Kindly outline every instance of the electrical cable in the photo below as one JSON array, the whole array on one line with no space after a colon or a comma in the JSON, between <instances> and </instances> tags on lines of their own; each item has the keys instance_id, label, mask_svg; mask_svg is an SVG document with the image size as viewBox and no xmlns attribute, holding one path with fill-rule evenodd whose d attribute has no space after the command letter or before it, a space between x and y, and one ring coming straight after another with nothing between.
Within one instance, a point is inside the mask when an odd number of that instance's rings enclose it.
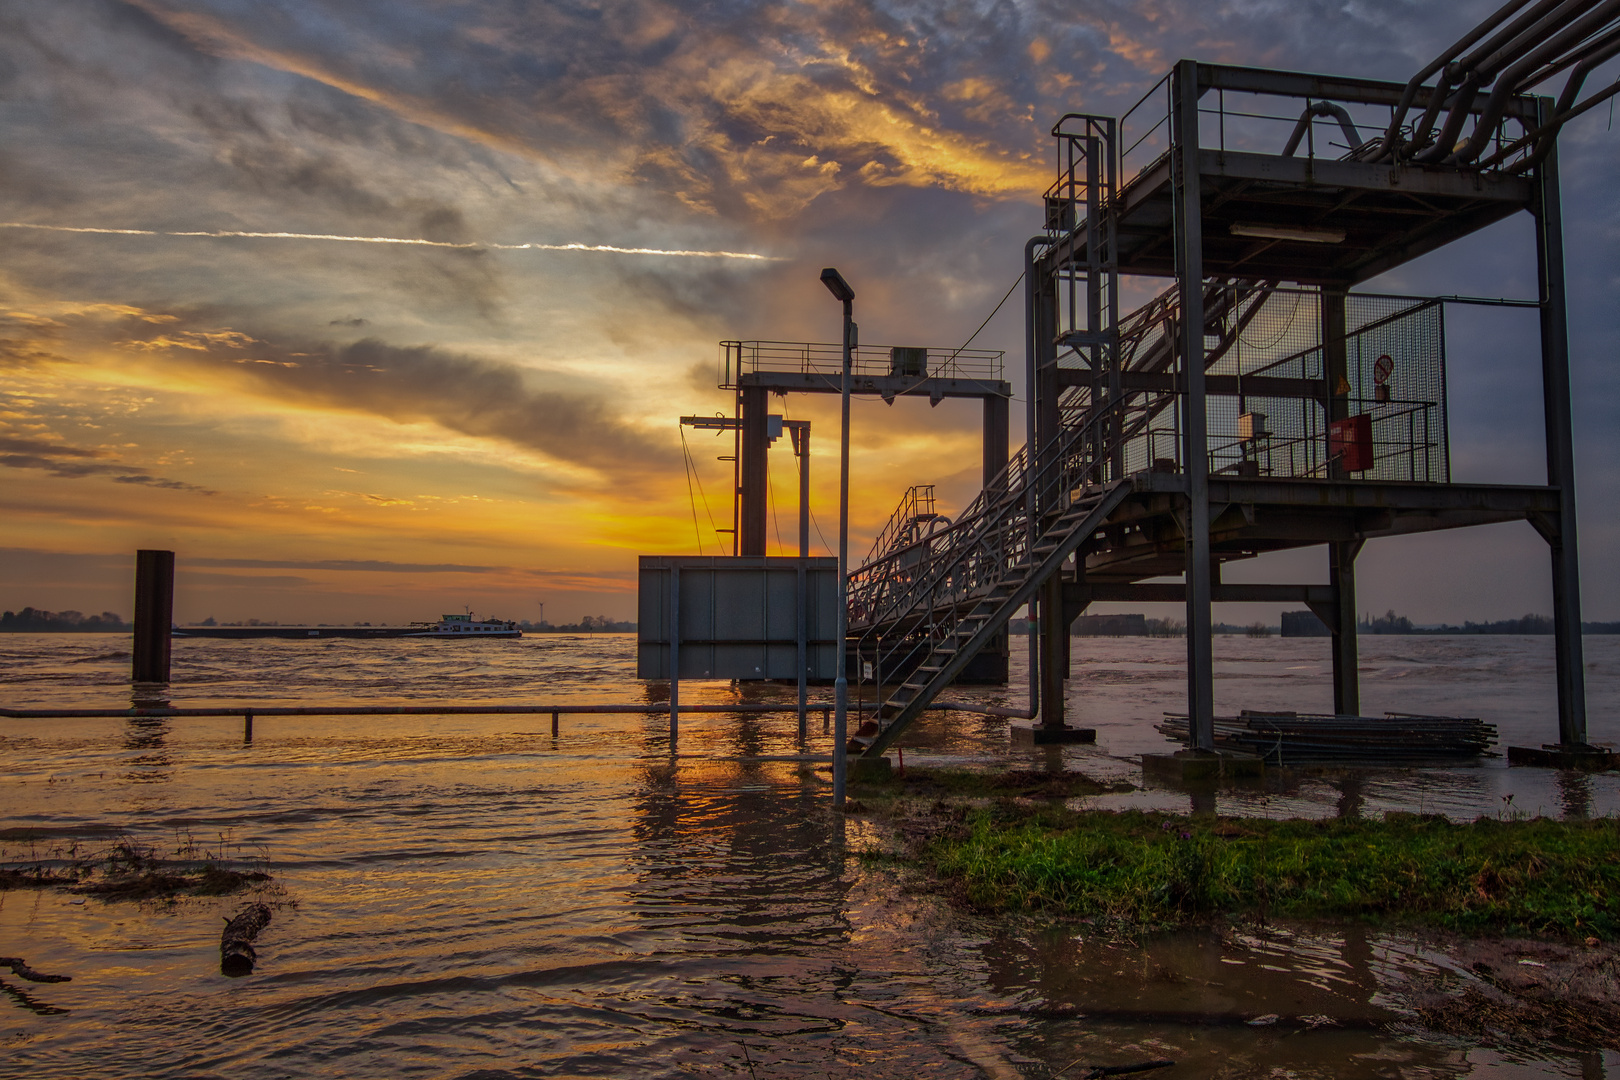
<instances>
[{"instance_id":1,"label":"electrical cable","mask_svg":"<svg viewBox=\"0 0 1620 1080\"><path fill-rule=\"evenodd\" d=\"M770 474L768 463L769 459L767 455L767 484L769 501L780 555L787 550L780 534L780 525L774 493L774 482Z\"/></svg>"},{"instance_id":2,"label":"electrical cable","mask_svg":"<svg viewBox=\"0 0 1620 1080\"><path fill-rule=\"evenodd\" d=\"M689 493L689 502L691 507L694 526L694 530L699 556L703 555L703 545L701 539L701 532L697 515L697 505L692 482L693 463L687 446L683 427L681 434L684 463Z\"/></svg>"},{"instance_id":3,"label":"electrical cable","mask_svg":"<svg viewBox=\"0 0 1620 1080\"><path fill-rule=\"evenodd\" d=\"M953 351L951 358L953 362L958 354L966 349L976 338L1001 309L1024 278L1025 274L1022 270L1004 296L963 345Z\"/></svg>"},{"instance_id":4,"label":"electrical cable","mask_svg":"<svg viewBox=\"0 0 1620 1080\"><path fill-rule=\"evenodd\" d=\"M711 524L711 528L719 537L720 531L713 521L712 510L709 506L701 481L701 476L696 467L694 458L692 462L692 474L696 482L699 495L703 502L705 513ZM683 448L685 445L684 428L682 432Z\"/></svg>"}]
</instances>

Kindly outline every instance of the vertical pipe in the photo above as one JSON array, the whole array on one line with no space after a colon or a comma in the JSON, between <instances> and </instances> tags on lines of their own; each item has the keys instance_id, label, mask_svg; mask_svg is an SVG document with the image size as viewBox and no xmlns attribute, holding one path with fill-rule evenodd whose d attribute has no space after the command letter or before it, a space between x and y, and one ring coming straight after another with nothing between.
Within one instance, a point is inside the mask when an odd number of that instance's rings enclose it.
<instances>
[{"instance_id":1,"label":"vertical pipe","mask_svg":"<svg viewBox=\"0 0 1620 1080\"><path fill-rule=\"evenodd\" d=\"M1559 511L1557 538L1551 545L1556 674L1559 708L1559 744L1572 748L1586 745L1587 731L1580 612L1580 598L1566 296L1557 151L1554 145L1536 168L1532 197L1536 226L1540 327L1548 484L1558 489ZM1552 99L1538 98L1539 123L1551 121Z\"/></svg>"},{"instance_id":2,"label":"vertical pipe","mask_svg":"<svg viewBox=\"0 0 1620 1080\"><path fill-rule=\"evenodd\" d=\"M671 749L673 753L679 730L680 632L680 568L673 565L670 569L669 604L669 679L670 683L669 702L669 734Z\"/></svg>"},{"instance_id":3,"label":"vertical pipe","mask_svg":"<svg viewBox=\"0 0 1620 1080\"><path fill-rule=\"evenodd\" d=\"M834 806L844 807L847 769L847 689L848 584L849 448L850 406L853 331L852 298L843 300L843 344L842 353L839 540L837 560L838 596L835 639L836 651L834 746L833 754L834 778Z\"/></svg>"},{"instance_id":4,"label":"vertical pipe","mask_svg":"<svg viewBox=\"0 0 1620 1080\"><path fill-rule=\"evenodd\" d=\"M1354 563L1365 541L1355 540L1329 543L1330 578L1337 617L1331 627L1334 703L1334 710L1337 715L1360 715L1358 666L1357 611Z\"/></svg>"},{"instance_id":5,"label":"vertical pipe","mask_svg":"<svg viewBox=\"0 0 1620 1080\"><path fill-rule=\"evenodd\" d=\"M805 563L801 557L796 573L797 611L796 625L797 667L797 710L798 736L802 743L807 735L807 635L808 605L806 571Z\"/></svg>"},{"instance_id":6,"label":"vertical pipe","mask_svg":"<svg viewBox=\"0 0 1620 1080\"><path fill-rule=\"evenodd\" d=\"M171 669L171 636L173 615L174 551L142 549L137 551L132 678L135 683L169 683Z\"/></svg>"},{"instance_id":7,"label":"vertical pipe","mask_svg":"<svg viewBox=\"0 0 1620 1080\"><path fill-rule=\"evenodd\" d=\"M1201 176L1199 166L1198 62L1185 60L1178 63L1172 83L1175 148L1173 167L1176 180L1174 224L1181 310L1181 351L1184 380L1183 464L1187 489L1186 579L1188 710L1193 749L1213 751L1212 600L1209 529L1207 418L1206 411L1201 202Z\"/></svg>"},{"instance_id":8,"label":"vertical pipe","mask_svg":"<svg viewBox=\"0 0 1620 1080\"><path fill-rule=\"evenodd\" d=\"M1026 439L1023 484L1026 558L1033 560L1037 508L1034 499L1034 479L1036 474L1037 422L1036 400L1037 386L1036 372L1040 290L1036 285L1037 264L1034 253L1036 247L1048 244L1045 236L1033 236L1025 242L1025 399ZM1032 600L1027 609L1027 630L1030 712L1032 718L1036 715L1040 701L1039 662L1039 629L1037 621L1037 603Z\"/></svg>"},{"instance_id":9,"label":"vertical pipe","mask_svg":"<svg viewBox=\"0 0 1620 1080\"><path fill-rule=\"evenodd\" d=\"M806 739L807 733L808 597L807 570L804 560L809 557L809 444L810 428L807 422L793 428L799 459L799 564L797 577L798 595L797 644L798 657L797 704L798 736L801 742Z\"/></svg>"}]
</instances>

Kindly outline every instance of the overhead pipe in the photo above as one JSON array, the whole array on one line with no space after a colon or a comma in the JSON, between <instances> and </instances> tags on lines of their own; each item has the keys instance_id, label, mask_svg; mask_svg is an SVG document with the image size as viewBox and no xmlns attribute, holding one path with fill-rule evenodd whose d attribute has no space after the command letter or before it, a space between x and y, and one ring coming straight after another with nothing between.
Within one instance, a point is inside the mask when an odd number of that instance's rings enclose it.
<instances>
[{"instance_id":1,"label":"overhead pipe","mask_svg":"<svg viewBox=\"0 0 1620 1080\"><path fill-rule=\"evenodd\" d=\"M1524 84L1524 78L1561 54L1577 46L1592 33L1599 30L1620 12L1620 0L1604 0L1544 43L1531 51L1503 72L1479 116L1472 136L1465 146L1444 158L1447 164L1464 164L1477 158L1488 144L1493 130L1504 114L1509 97L1529 87Z\"/></svg>"},{"instance_id":2,"label":"overhead pipe","mask_svg":"<svg viewBox=\"0 0 1620 1080\"><path fill-rule=\"evenodd\" d=\"M1561 0L1554 9L1515 33L1509 28L1462 60L1460 64L1465 70L1480 74L1483 85L1488 85L1493 77L1548 40L1550 35L1558 32L1602 4L1604 0Z\"/></svg>"},{"instance_id":3,"label":"overhead pipe","mask_svg":"<svg viewBox=\"0 0 1620 1080\"><path fill-rule=\"evenodd\" d=\"M1453 162L1459 135L1479 90L1495 82L1491 96L1480 110L1474 133L1482 149L1509 96L1518 89L1524 76L1553 58L1609 19L1616 9L1616 0L1563 0L1555 8L1516 33L1511 33L1524 19L1519 20L1457 64L1466 74L1464 88L1470 92L1455 99L1443 131L1432 146L1414 158L1426 162ZM1484 119L1495 110L1492 120Z\"/></svg>"},{"instance_id":4,"label":"overhead pipe","mask_svg":"<svg viewBox=\"0 0 1620 1080\"><path fill-rule=\"evenodd\" d=\"M1620 79L1577 106L1572 103L1585 80L1595 68L1620 54L1620 29L1606 38L1597 50L1586 57L1572 73L1555 107L1552 119L1480 163L1479 168L1487 168L1501 161L1525 145L1535 143L1535 150L1525 158L1512 164L1506 171L1520 173L1538 165L1549 153L1562 126L1575 117L1620 92Z\"/></svg>"},{"instance_id":5,"label":"overhead pipe","mask_svg":"<svg viewBox=\"0 0 1620 1080\"><path fill-rule=\"evenodd\" d=\"M1362 139L1348 111L1342 106L1332 102L1320 101L1308 105L1301 115L1282 153L1282 157L1292 157L1308 128L1313 116L1332 117L1336 118L1349 143L1352 153L1362 145Z\"/></svg>"},{"instance_id":6,"label":"overhead pipe","mask_svg":"<svg viewBox=\"0 0 1620 1080\"><path fill-rule=\"evenodd\" d=\"M1501 8L1432 61L1408 82L1383 138L1372 156L1374 160L1382 160L1394 153L1401 126L1419 91L1427 79L1446 68L1456 56L1472 45L1523 6L1529 0L1509 0ZM1444 89L1437 87L1431 100L1443 99ZM1542 0L1544 4L1558 0Z\"/></svg>"},{"instance_id":7,"label":"overhead pipe","mask_svg":"<svg viewBox=\"0 0 1620 1080\"><path fill-rule=\"evenodd\" d=\"M1438 94L1430 103L1419 129L1414 132L1414 143L1425 143L1440 108L1449 102L1450 110L1440 135L1422 150L1413 154L1414 160L1430 162L1440 160L1451 152L1479 90L1492 82L1500 64L1511 61L1533 45L1535 39L1560 22L1578 14L1598 0L1543 0L1518 17L1469 55L1448 66L1449 81L1463 80L1454 95Z\"/></svg>"},{"instance_id":8,"label":"overhead pipe","mask_svg":"<svg viewBox=\"0 0 1620 1080\"><path fill-rule=\"evenodd\" d=\"M1430 134L1442 110L1450 103L1454 106L1460 93L1454 95L1451 89L1471 73L1473 64L1469 58L1458 60L1454 57L1446 66L1445 73L1414 132L1410 145L1412 155L1431 146ZM1533 7L1519 15L1506 27L1498 32L1483 48L1492 49L1515 36L1524 28L1551 13L1570 0L1540 0ZM1468 48L1477 42L1478 36L1470 35L1472 39L1462 48ZM1470 104L1476 86L1467 95ZM1433 141L1443 145L1443 139ZM1492 22L1501 22L1493 17ZM1462 121L1458 118L1458 128Z\"/></svg>"}]
</instances>

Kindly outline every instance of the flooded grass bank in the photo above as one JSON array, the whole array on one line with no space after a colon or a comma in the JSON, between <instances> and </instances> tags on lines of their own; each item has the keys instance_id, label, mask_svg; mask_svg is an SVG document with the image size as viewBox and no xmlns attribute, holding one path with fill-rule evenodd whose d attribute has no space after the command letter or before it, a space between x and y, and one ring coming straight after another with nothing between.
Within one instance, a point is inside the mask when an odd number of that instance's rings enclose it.
<instances>
[{"instance_id":1,"label":"flooded grass bank","mask_svg":"<svg viewBox=\"0 0 1620 1080\"><path fill-rule=\"evenodd\" d=\"M1462 934L1513 934L1608 941L1620 938L1620 820L1559 821L1542 818L1487 818L1461 825L1436 816L1391 813L1375 819L1283 820L1077 810L1047 802L999 798L987 805L967 806L938 801L923 809L904 810L905 857L925 867L971 908L985 912L1024 911L1106 919L1143 927L1172 927L1221 915L1252 919L1360 919L1376 925L1432 927ZM885 792L908 783L903 779L860 789L876 808ZM928 795L950 786L931 775L923 788ZM1060 790L1085 784L1054 779L1047 786Z\"/></svg>"}]
</instances>

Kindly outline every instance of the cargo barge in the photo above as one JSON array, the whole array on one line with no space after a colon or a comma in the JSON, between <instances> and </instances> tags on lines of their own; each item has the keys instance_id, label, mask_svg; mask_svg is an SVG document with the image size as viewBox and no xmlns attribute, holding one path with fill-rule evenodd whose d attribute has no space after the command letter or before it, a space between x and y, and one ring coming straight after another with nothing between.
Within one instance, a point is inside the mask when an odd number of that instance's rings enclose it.
<instances>
[{"instance_id":1,"label":"cargo barge","mask_svg":"<svg viewBox=\"0 0 1620 1080\"><path fill-rule=\"evenodd\" d=\"M522 630L513 621L476 618L469 614L444 614L437 623L421 622L400 626L259 626L174 627L170 635L175 638L250 639L275 638L294 640L337 638L385 639L424 638L460 640L522 637Z\"/></svg>"}]
</instances>

